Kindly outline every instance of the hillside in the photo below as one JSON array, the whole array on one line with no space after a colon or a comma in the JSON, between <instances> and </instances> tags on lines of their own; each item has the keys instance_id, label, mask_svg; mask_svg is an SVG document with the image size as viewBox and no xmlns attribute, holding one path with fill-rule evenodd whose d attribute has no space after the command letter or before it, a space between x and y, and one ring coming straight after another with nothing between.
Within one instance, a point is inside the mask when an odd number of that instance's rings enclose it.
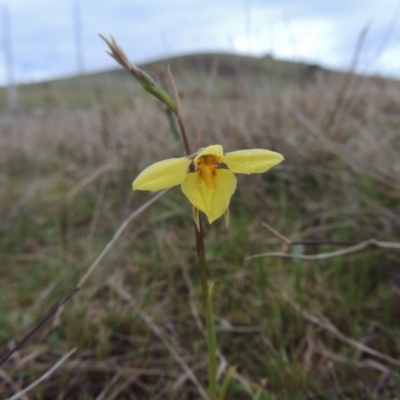
<instances>
[{"instance_id":1,"label":"hillside","mask_svg":"<svg viewBox=\"0 0 400 400\"><path fill-rule=\"evenodd\" d=\"M169 65L178 83L185 88L185 95L196 94L206 90L216 82L219 87L215 88L214 92L219 92L219 95L237 96L244 80L257 80L262 79L276 85L282 85L286 86L293 83L306 84L322 78L326 79L334 73L315 65L276 60L268 56L261 58L228 54L211 53L178 56L147 63L139 66L151 74L156 80L161 78ZM75 107L89 106L94 103L103 102L111 102L120 105L131 104L131 97L142 93L140 88L124 70L120 68L111 70L32 84L25 84L18 87L20 105L22 109L33 107L58 107L62 106ZM3 87L0 91L0 107L5 107L5 92Z\"/></svg>"}]
</instances>

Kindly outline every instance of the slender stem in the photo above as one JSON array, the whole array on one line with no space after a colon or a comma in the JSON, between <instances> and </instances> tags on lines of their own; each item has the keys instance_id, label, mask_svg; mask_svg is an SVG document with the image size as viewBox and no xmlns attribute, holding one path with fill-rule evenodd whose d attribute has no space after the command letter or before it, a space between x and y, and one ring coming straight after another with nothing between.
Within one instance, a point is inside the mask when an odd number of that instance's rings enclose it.
<instances>
[{"instance_id":1,"label":"slender stem","mask_svg":"<svg viewBox=\"0 0 400 400\"><path fill-rule=\"evenodd\" d=\"M205 257L204 238L203 230L202 225L201 214L199 217L199 229L197 229L196 224L194 224L196 243L198 262L200 273L200 277L202 286L204 306L206 311L208 295L207 270L207 266ZM176 115L178 123L180 128L182 139L185 149L187 156L190 156L191 151L186 130L182 113L182 110L179 95L173 76L169 67L168 68L167 73L173 92L174 101L176 105ZM194 167L193 162L189 167L191 172L194 172Z\"/></svg>"},{"instance_id":2,"label":"slender stem","mask_svg":"<svg viewBox=\"0 0 400 400\"><path fill-rule=\"evenodd\" d=\"M204 307L206 311L208 299L208 290L207 265L205 257L204 237L202 223L202 219L200 214L199 219L199 231L196 226L194 226L195 232L196 242L196 246L198 262L199 269L203 295Z\"/></svg>"},{"instance_id":3,"label":"slender stem","mask_svg":"<svg viewBox=\"0 0 400 400\"><path fill-rule=\"evenodd\" d=\"M207 265L205 255L204 238L201 215L199 217L199 229L195 226L196 243L198 262L202 287L204 308L206 315L206 321L208 360L209 386L209 392L210 400L217 400L217 351L216 338L212 305L212 300L213 284L208 285L207 276Z\"/></svg>"},{"instance_id":4,"label":"slender stem","mask_svg":"<svg viewBox=\"0 0 400 400\"><path fill-rule=\"evenodd\" d=\"M214 322L212 304L213 284L211 283L207 289L207 307L206 311L207 333L208 356L209 360L209 395L211 400L217 400L217 360L216 355L217 351L216 346L216 338Z\"/></svg>"},{"instance_id":5,"label":"slender stem","mask_svg":"<svg viewBox=\"0 0 400 400\"><path fill-rule=\"evenodd\" d=\"M183 142L187 156L191 155L191 151L186 130L184 123L179 95L170 67L168 67L167 71L167 75L171 85L173 92L174 101L176 106L176 109L175 114L177 118L180 129Z\"/></svg>"},{"instance_id":6,"label":"slender stem","mask_svg":"<svg viewBox=\"0 0 400 400\"><path fill-rule=\"evenodd\" d=\"M188 140L187 134L186 133L186 129L183 122L182 116L180 112L180 109L178 109L179 114L177 116L178 123L180 127L182 134L182 136L186 152L188 156L191 154L190 146Z\"/></svg>"},{"instance_id":7,"label":"slender stem","mask_svg":"<svg viewBox=\"0 0 400 400\"><path fill-rule=\"evenodd\" d=\"M198 228L194 222L194 225L198 263L202 288L203 296L204 310L206 314L207 337L208 359L209 385L209 392L210 400L217 400L217 360L216 339L213 314L211 296L212 298L212 286L208 287L207 270L207 265L205 255L204 237L201 214L200 213ZM188 157L191 153L191 152L182 112L179 96L170 68L168 68L168 76L173 90L175 105L176 103L176 116L180 129L183 143ZM192 162L189 168L191 172L194 172L195 168Z\"/></svg>"},{"instance_id":8,"label":"slender stem","mask_svg":"<svg viewBox=\"0 0 400 400\"><path fill-rule=\"evenodd\" d=\"M179 141L179 134L174 117L174 115L170 108L166 108L166 113L170 126L170 128L172 132L175 139Z\"/></svg>"}]
</instances>

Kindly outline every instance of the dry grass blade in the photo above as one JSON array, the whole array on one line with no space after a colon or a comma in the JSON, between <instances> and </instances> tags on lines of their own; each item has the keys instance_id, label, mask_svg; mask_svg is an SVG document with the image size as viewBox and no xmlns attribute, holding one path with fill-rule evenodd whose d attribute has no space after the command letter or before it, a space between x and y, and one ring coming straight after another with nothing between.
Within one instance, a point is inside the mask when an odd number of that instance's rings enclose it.
<instances>
[{"instance_id":1,"label":"dry grass blade","mask_svg":"<svg viewBox=\"0 0 400 400\"><path fill-rule=\"evenodd\" d=\"M119 63L123 67L130 72L140 81L143 77L143 72L132 63L130 61L125 53L121 47L117 43L112 35L110 41L101 34L99 36L104 40L109 47L110 51L106 52ZM146 78L152 81L152 80L148 75Z\"/></svg>"},{"instance_id":2,"label":"dry grass blade","mask_svg":"<svg viewBox=\"0 0 400 400\"><path fill-rule=\"evenodd\" d=\"M21 398L27 393L33 389L41 383L50 377L56 369L57 370L76 350L76 348L74 348L60 359L55 365L38 379L31 384L27 387L6 400L17 400Z\"/></svg>"},{"instance_id":3,"label":"dry grass blade","mask_svg":"<svg viewBox=\"0 0 400 400\"><path fill-rule=\"evenodd\" d=\"M134 75L134 76L139 82L142 85L143 89L147 91L164 103L168 108L176 114L177 110L176 105L166 92L157 86L151 76L131 62L129 60L122 48L118 45L113 37L111 37L111 40L107 40L104 36L100 35L100 36L106 43L109 47L111 51L107 53L112 57L122 66L127 70Z\"/></svg>"},{"instance_id":4,"label":"dry grass blade","mask_svg":"<svg viewBox=\"0 0 400 400\"><path fill-rule=\"evenodd\" d=\"M398 173L393 171L389 168L383 169L378 167L379 163L370 163L370 157L361 156L348 148L344 144L330 138L326 135L322 133L323 131L317 127L315 123L312 121L298 109L292 107L288 107L288 110L296 119L300 123L311 133L314 135L317 145L324 149L329 151L340 159L353 171L360 169L378 181L379 181L390 187L398 190L400 187L400 183L398 177Z\"/></svg>"},{"instance_id":5,"label":"dry grass blade","mask_svg":"<svg viewBox=\"0 0 400 400\"><path fill-rule=\"evenodd\" d=\"M94 271L104 257L107 253L112 247L132 220L134 219L165 194L168 190L164 190L159 192L155 195L149 200L133 212L121 225L115 233L111 240L107 244L89 268L86 273L82 276L75 288L80 289L85 282L90 276Z\"/></svg>"},{"instance_id":6,"label":"dry grass blade","mask_svg":"<svg viewBox=\"0 0 400 400\"><path fill-rule=\"evenodd\" d=\"M103 391L97 396L95 400L104 400L107 392L123 377L118 371L111 380L105 387ZM107 399L109 400L113 397L110 396L109 395ZM129 379L128 382L130 383ZM126 382L127 381L123 382L126 383Z\"/></svg>"},{"instance_id":7,"label":"dry grass blade","mask_svg":"<svg viewBox=\"0 0 400 400\"><path fill-rule=\"evenodd\" d=\"M44 325L62 306L74 296L78 289L74 288L65 296L55 304L51 308L49 312L43 317L40 320L35 326L31 329L10 349L3 354L0 359L0 366L2 365L19 349Z\"/></svg>"},{"instance_id":8,"label":"dry grass blade","mask_svg":"<svg viewBox=\"0 0 400 400\"><path fill-rule=\"evenodd\" d=\"M11 378L11 377L2 370L0 368L0 377L6 382L13 388L15 392L20 392L21 389L18 386ZM29 400L27 396L24 395L26 394L23 394L19 397L23 400Z\"/></svg>"},{"instance_id":9,"label":"dry grass blade","mask_svg":"<svg viewBox=\"0 0 400 400\"><path fill-rule=\"evenodd\" d=\"M268 230L289 247L291 246L292 242L292 241L281 234L276 230L266 223L262 221L261 224Z\"/></svg>"},{"instance_id":10,"label":"dry grass blade","mask_svg":"<svg viewBox=\"0 0 400 400\"><path fill-rule=\"evenodd\" d=\"M68 192L67 197L67 202L70 203L80 190L107 172L113 170L117 168L117 164L114 160L110 162L101 166L95 170L86 177L83 179Z\"/></svg>"},{"instance_id":11,"label":"dry grass blade","mask_svg":"<svg viewBox=\"0 0 400 400\"><path fill-rule=\"evenodd\" d=\"M284 293L282 293L282 297L299 313L307 320L331 333L339 340L343 342L352 346L361 352L364 352L398 367L400 367L400 361L393 358L369 347L362 343L354 339L347 336L338 330L327 318L323 317L318 317L309 313L304 310L302 310L301 306L291 299Z\"/></svg>"},{"instance_id":12,"label":"dry grass blade","mask_svg":"<svg viewBox=\"0 0 400 400\"><path fill-rule=\"evenodd\" d=\"M205 338L206 334L205 328L201 320L199 311L196 303L194 291L193 284L187 271L185 266L181 265L181 270L186 284L188 289L189 295L189 302L192 314L195 321L198 329L202 334ZM258 390L264 391L264 388L263 388L254 382L251 382L235 370L233 377L236 381L240 382L243 387L250 396L254 396L254 392L253 389ZM219 359L219 364L218 375L219 379L228 367L232 367L227 360L221 351L217 348L217 355Z\"/></svg>"},{"instance_id":13,"label":"dry grass blade","mask_svg":"<svg viewBox=\"0 0 400 400\"><path fill-rule=\"evenodd\" d=\"M370 368L384 373L389 374L393 372L391 369L380 363L374 360L370 359L362 361L355 361L331 352L323 348L319 348L318 351L320 354L338 363L345 364L352 364L360 368Z\"/></svg>"},{"instance_id":14,"label":"dry grass blade","mask_svg":"<svg viewBox=\"0 0 400 400\"><path fill-rule=\"evenodd\" d=\"M352 80L355 76L355 69L357 65L365 39L366 35L368 31L368 26L364 27L359 36L354 53L352 63L350 68L348 72L346 73L342 83L333 106L326 118L326 122L324 124L324 129L330 129L340 115L341 108L342 108L346 93L350 86Z\"/></svg>"},{"instance_id":15,"label":"dry grass blade","mask_svg":"<svg viewBox=\"0 0 400 400\"><path fill-rule=\"evenodd\" d=\"M120 395L125 389L127 387L133 383L135 381L136 377L126 377L124 381L120 384L108 395L106 399L108 400L112 400L120 398Z\"/></svg>"},{"instance_id":16,"label":"dry grass blade","mask_svg":"<svg viewBox=\"0 0 400 400\"><path fill-rule=\"evenodd\" d=\"M209 400L209 396L196 377L193 372L187 364L174 347L167 338L165 334L153 321L150 316L143 312L144 311L139 311L139 314L144 321L149 327L154 334L158 337L163 344L168 350L190 379L196 387L199 393L204 400ZM124 288L122 283L114 279L110 278L108 282L109 286L123 299L129 303L135 306L135 303L132 297L128 291Z\"/></svg>"},{"instance_id":17,"label":"dry grass blade","mask_svg":"<svg viewBox=\"0 0 400 400\"><path fill-rule=\"evenodd\" d=\"M6 362L12 354L25 344L55 313L57 317L53 324L54 326L57 325L65 303L71 298L73 297L95 270L103 258L115 243L132 220L134 219L165 194L167 190L159 192L132 213L121 225L112 238L107 244L86 272L81 278L78 283L66 296L56 303L44 317L11 349L4 354L0 359L0 365Z\"/></svg>"},{"instance_id":18,"label":"dry grass blade","mask_svg":"<svg viewBox=\"0 0 400 400\"><path fill-rule=\"evenodd\" d=\"M331 258L345 255L353 253L364 250L369 247L376 247L390 249L400 250L400 243L392 242L387 242L379 241L374 239L370 239L359 243L353 246L350 246L344 249L338 250L331 252L323 253L312 255L293 254L277 252L269 252L256 254L249 256L245 257L245 262L255 259L265 257L298 258L296 259L311 260L319 260Z\"/></svg>"}]
</instances>

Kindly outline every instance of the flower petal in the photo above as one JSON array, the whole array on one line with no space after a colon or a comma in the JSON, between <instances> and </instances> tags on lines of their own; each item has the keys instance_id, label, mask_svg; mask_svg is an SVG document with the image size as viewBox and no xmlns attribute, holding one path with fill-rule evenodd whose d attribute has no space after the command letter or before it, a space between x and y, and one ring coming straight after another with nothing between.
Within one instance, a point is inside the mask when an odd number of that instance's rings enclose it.
<instances>
[{"instance_id":1,"label":"flower petal","mask_svg":"<svg viewBox=\"0 0 400 400\"><path fill-rule=\"evenodd\" d=\"M214 155L218 157L223 157L223 148L222 146L217 144L218 145L211 145L204 148L199 151L196 156L194 161L196 163L199 157L207 155Z\"/></svg>"},{"instance_id":2,"label":"flower petal","mask_svg":"<svg viewBox=\"0 0 400 400\"><path fill-rule=\"evenodd\" d=\"M154 163L142 171L133 183L133 190L144 190L157 191L175 186L181 183L185 178L187 174L187 171L191 161L185 157L169 159Z\"/></svg>"},{"instance_id":3,"label":"flower petal","mask_svg":"<svg viewBox=\"0 0 400 400\"><path fill-rule=\"evenodd\" d=\"M223 161L232 172L237 173L244 173L248 174L255 173L261 173L265 172L282 161L284 159L282 155L272 151L261 149L252 149L248 150L242 150L226 153Z\"/></svg>"},{"instance_id":4,"label":"flower petal","mask_svg":"<svg viewBox=\"0 0 400 400\"><path fill-rule=\"evenodd\" d=\"M231 197L235 191L237 181L235 175L230 171L226 169L216 169L212 182L212 184L208 184L202 179L201 174L197 171L187 175L182 183L182 191L193 205L193 206L207 215L209 223L211 223L222 215L228 208Z\"/></svg>"}]
</instances>

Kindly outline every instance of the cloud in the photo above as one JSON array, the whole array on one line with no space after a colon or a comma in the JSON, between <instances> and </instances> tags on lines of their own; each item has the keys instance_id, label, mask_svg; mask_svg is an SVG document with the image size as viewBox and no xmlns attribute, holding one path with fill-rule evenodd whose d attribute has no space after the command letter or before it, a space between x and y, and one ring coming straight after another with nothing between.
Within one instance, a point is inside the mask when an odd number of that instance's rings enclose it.
<instances>
[{"instance_id":1,"label":"cloud","mask_svg":"<svg viewBox=\"0 0 400 400\"><path fill-rule=\"evenodd\" d=\"M365 70L400 75L396 56L400 37L400 27L398 21L400 13L399 0L381 0L318 2L314 0L252 0L117 0L106 2L91 0L35 0L12 0L9 4L16 78L20 80L69 75L77 71L73 7L79 3L85 64L89 71L115 67L115 62L105 53L106 47L97 34L113 35L135 62L139 62L187 52L206 51L236 51L257 54L272 53L277 57L314 62L331 67L346 69L350 64L357 40L363 28L368 24L369 28L359 62ZM6 80L3 64L0 70L0 83Z\"/></svg>"}]
</instances>

